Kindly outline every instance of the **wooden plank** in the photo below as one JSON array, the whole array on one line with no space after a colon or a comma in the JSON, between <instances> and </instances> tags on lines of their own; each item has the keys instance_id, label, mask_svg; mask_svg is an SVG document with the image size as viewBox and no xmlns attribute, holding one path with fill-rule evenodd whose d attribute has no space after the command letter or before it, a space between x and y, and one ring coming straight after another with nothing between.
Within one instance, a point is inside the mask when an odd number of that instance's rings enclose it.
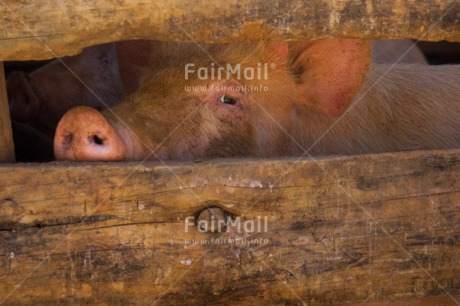
<instances>
[{"instance_id":1,"label":"wooden plank","mask_svg":"<svg viewBox=\"0 0 460 306\"><path fill-rule=\"evenodd\" d=\"M3 62L0 62L0 162L15 162L15 156L13 138L11 122L9 114L9 110L7 94L6 87L5 75L4 71Z\"/></svg>"},{"instance_id":2,"label":"wooden plank","mask_svg":"<svg viewBox=\"0 0 460 306\"><path fill-rule=\"evenodd\" d=\"M387 305L396 306L434 306L432 305L441 306L457 306L460 304L456 301L460 301L460 295L457 294L451 297L449 296L441 296L427 297L416 299L389 300L377 302L359 303L355 303L351 304L347 303L342 305L353 306L389 306Z\"/></svg>"},{"instance_id":3,"label":"wooden plank","mask_svg":"<svg viewBox=\"0 0 460 306\"><path fill-rule=\"evenodd\" d=\"M211 302L226 304L331 304L365 301L384 301L442 295L455 305L460 285L460 150L415 152L324 158L316 160L288 158L280 160L219 160L200 163L143 164L123 163L1 165L0 172L0 253L5 255L0 263L0 296L6 304L84 304L204 304ZM246 227L239 233L234 227L227 233L202 233L186 222L188 216L197 216L204 208L221 207L235 221L238 216ZM267 230L257 231L257 222L267 220ZM254 232L250 226L250 221L254 221Z\"/></svg>"},{"instance_id":4,"label":"wooden plank","mask_svg":"<svg viewBox=\"0 0 460 306\"><path fill-rule=\"evenodd\" d=\"M268 2L264 0L222 0L203 2L192 0L106 0L96 1L76 0L72 1L50 0L3 1L0 6L1 25L0 38L0 60L37 60L78 53L83 47L106 42L139 38L146 38L173 41L186 41L217 42L273 40L304 39L331 37L390 39L410 38L431 41L445 40L460 41L460 28L457 23L460 7L458 0L414 0L393 2L389 1L357 0L309 0L293 1L277 0Z\"/></svg>"}]
</instances>

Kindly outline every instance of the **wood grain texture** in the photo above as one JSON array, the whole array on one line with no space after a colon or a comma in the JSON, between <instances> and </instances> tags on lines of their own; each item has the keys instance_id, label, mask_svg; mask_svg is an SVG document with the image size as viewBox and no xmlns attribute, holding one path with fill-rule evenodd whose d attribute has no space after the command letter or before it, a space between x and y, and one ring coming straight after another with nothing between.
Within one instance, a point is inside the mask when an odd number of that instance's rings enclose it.
<instances>
[{"instance_id":1,"label":"wood grain texture","mask_svg":"<svg viewBox=\"0 0 460 306\"><path fill-rule=\"evenodd\" d=\"M406 1L350 0L305 0L293 1L277 0L268 2L264 0L224 0L203 2L192 0L103 0L99 1L77 0L68 1L54 0L27 0L13 1L0 2L0 60L36 60L76 54L84 47L105 42L141 38L174 41L226 42L243 41L306 39L333 37L395 39L409 38L432 41L444 40L460 41L459 13L460 7L458 0L410 0Z\"/></svg>"},{"instance_id":2,"label":"wood grain texture","mask_svg":"<svg viewBox=\"0 0 460 306\"><path fill-rule=\"evenodd\" d=\"M383 301L378 302L352 303L353 304L347 303L342 305L353 306L458 306L460 299L460 294L449 296L439 296L427 297L415 299L416 298L410 299L390 299Z\"/></svg>"},{"instance_id":3,"label":"wood grain texture","mask_svg":"<svg viewBox=\"0 0 460 306\"><path fill-rule=\"evenodd\" d=\"M0 263L0 295L5 303L30 304L159 304L163 305L220 303L225 304L324 304L383 301L439 296L450 305L457 305L460 286L460 150L395 153L317 159L245 160L220 160L198 163L173 163L166 165L158 163L102 163L84 164L62 163L0 166L0 253L4 255ZM208 207L219 207L235 220L254 221L267 217L268 231L252 232L250 226L240 232L233 228L227 233L201 233L193 226L186 232L186 216L197 216Z\"/></svg>"},{"instance_id":4,"label":"wood grain texture","mask_svg":"<svg viewBox=\"0 0 460 306\"><path fill-rule=\"evenodd\" d=\"M15 162L15 156L13 138L8 102L6 87L5 75L4 71L3 62L0 62L0 162Z\"/></svg>"}]
</instances>

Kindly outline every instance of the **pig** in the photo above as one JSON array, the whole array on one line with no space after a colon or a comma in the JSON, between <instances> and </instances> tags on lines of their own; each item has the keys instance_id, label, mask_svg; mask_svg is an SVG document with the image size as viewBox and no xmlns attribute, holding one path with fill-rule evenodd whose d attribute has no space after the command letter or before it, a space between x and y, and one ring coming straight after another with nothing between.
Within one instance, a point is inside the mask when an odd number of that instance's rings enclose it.
<instances>
[{"instance_id":1,"label":"pig","mask_svg":"<svg viewBox=\"0 0 460 306\"><path fill-rule=\"evenodd\" d=\"M155 46L155 41L141 40L123 41L112 44L99 45L87 48L79 55L57 59L35 71L29 74L18 71L12 72L7 81L11 116L13 120L28 123L38 130L47 134L51 131L53 136L55 128L59 120L65 112L74 106L79 105L91 106L99 110L113 105L124 97L136 91L149 59L150 49ZM418 62L423 55L416 47L404 56L404 52L411 47L411 42L406 40L398 41L375 41L373 48L375 62Z\"/></svg>"},{"instance_id":2,"label":"pig","mask_svg":"<svg viewBox=\"0 0 460 306\"><path fill-rule=\"evenodd\" d=\"M420 49L416 43L410 40L378 40L373 42L372 53L372 63L387 64L395 63L404 64L402 63L408 64L412 63L423 64L429 64L423 53Z\"/></svg>"},{"instance_id":3,"label":"pig","mask_svg":"<svg viewBox=\"0 0 460 306\"><path fill-rule=\"evenodd\" d=\"M125 97L120 77L115 44L106 44L85 48L81 54L57 59L30 73L16 71L11 73L7 80L7 87L10 111L13 124L13 131L15 143L17 161L46 161L53 160L53 140L57 124L64 113L73 107L79 105L87 105L100 110L113 105Z\"/></svg>"},{"instance_id":4,"label":"pig","mask_svg":"<svg viewBox=\"0 0 460 306\"><path fill-rule=\"evenodd\" d=\"M57 124L64 113L73 107L79 105L91 106L99 110L112 106L117 103L128 94L136 90L145 65L147 65L150 48L154 45L154 41L136 40L94 46L84 49L82 53L75 56L69 56L55 60L30 73L19 71L13 71L9 76L7 82L8 95L17 161L49 161L54 159L53 152L53 139Z\"/></svg>"},{"instance_id":5,"label":"pig","mask_svg":"<svg viewBox=\"0 0 460 306\"><path fill-rule=\"evenodd\" d=\"M357 154L420 149L444 149L458 147L460 143L460 66L396 65L370 64L372 42L352 39L324 39L315 41L216 45L204 45L165 43L158 46L152 52L152 70L145 74L138 90L111 109L100 112L88 107L77 107L66 113L58 124L54 142L54 152L57 160L89 161L110 161L156 159L160 160L250 156L257 157L272 157L290 155L304 155ZM241 71L249 71L245 77L236 77L232 71L239 63ZM231 66L230 75L218 75L218 68Z\"/></svg>"},{"instance_id":6,"label":"pig","mask_svg":"<svg viewBox=\"0 0 460 306\"><path fill-rule=\"evenodd\" d=\"M13 72L8 79L9 102L13 119L14 140L16 145L16 158L21 161L48 161L53 159L52 143L58 121L66 111L77 105L84 105L91 106L99 110L114 105L123 97L135 92L139 85L139 81L145 72L149 62L150 53L156 42L145 40L135 40L95 46L87 48L79 55L54 61L29 74L22 72ZM408 40L395 40L393 41L374 41L373 46L373 61L390 63L401 62L412 63L425 61L418 47L412 48L412 42Z\"/></svg>"},{"instance_id":7,"label":"pig","mask_svg":"<svg viewBox=\"0 0 460 306\"><path fill-rule=\"evenodd\" d=\"M99 45L87 48L79 55L55 60L30 74L22 72L13 72L9 77L7 83L11 116L13 120L27 123L42 133L54 135L55 128L59 120L66 111L77 105L86 105L101 110L118 102L124 97L135 92L149 62L149 55L156 42L144 40L123 41L112 44ZM383 40L373 42L373 61L380 63L392 63L397 61L403 63L427 63L418 47L412 48L412 42L408 40Z\"/></svg>"}]
</instances>

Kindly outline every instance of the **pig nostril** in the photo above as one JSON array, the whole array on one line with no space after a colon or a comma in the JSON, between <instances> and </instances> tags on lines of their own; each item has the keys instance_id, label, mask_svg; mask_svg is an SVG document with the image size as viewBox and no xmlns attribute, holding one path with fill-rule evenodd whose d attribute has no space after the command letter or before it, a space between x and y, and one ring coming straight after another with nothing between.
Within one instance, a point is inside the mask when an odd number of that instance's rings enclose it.
<instances>
[{"instance_id":1,"label":"pig nostril","mask_svg":"<svg viewBox=\"0 0 460 306\"><path fill-rule=\"evenodd\" d=\"M92 140L95 144L99 145L103 145L104 143L103 139L102 139L96 135L94 135L93 137L92 135Z\"/></svg>"},{"instance_id":2,"label":"pig nostril","mask_svg":"<svg viewBox=\"0 0 460 306\"><path fill-rule=\"evenodd\" d=\"M70 145L72 143L73 139L73 134L71 133L67 135L64 138L63 145L66 146Z\"/></svg>"},{"instance_id":3,"label":"pig nostril","mask_svg":"<svg viewBox=\"0 0 460 306\"><path fill-rule=\"evenodd\" d=\"M94 109L86 106L78 106L65 113L58 124L53 144L56 160L89 161L120 161L126 159L127 149L123 139L118 134L114 127L107 121L103 115Z\"/></svg>"}]
</instances>

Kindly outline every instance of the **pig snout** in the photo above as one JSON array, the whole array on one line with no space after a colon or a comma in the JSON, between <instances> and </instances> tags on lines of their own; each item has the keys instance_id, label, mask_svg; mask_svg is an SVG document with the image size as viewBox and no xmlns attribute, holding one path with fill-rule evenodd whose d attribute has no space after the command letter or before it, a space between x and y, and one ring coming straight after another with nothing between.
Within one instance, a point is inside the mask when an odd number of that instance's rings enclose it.
<instances>
[{"instance_id":1,"label":"pig snout","mask_svg":"<svg viewBox=\"0 0 460 306\"><path fill-rule=\"evenodd\" d=\"M36 116L38 111L40 102L33 89L31 85L27 75L23 72L13 72L8 78L7 83L7 87L8 97L10 112L12 119L22 122L29 122L33 120Z\"/></svg>"},{"instance_id":2,"label":"pig snout","mask_svg":"<svg viewBox=\"0 0 460 306\"><path fill-rule=\"evenodd\" d=\"M71 109L64 115L58 124L54 140L54 152L56 160L87 161L118 161L126 159L127 149L123 140L103 115L96 110L92 108L84 106L80 106Z\"/></svg>"}]
</instances>

